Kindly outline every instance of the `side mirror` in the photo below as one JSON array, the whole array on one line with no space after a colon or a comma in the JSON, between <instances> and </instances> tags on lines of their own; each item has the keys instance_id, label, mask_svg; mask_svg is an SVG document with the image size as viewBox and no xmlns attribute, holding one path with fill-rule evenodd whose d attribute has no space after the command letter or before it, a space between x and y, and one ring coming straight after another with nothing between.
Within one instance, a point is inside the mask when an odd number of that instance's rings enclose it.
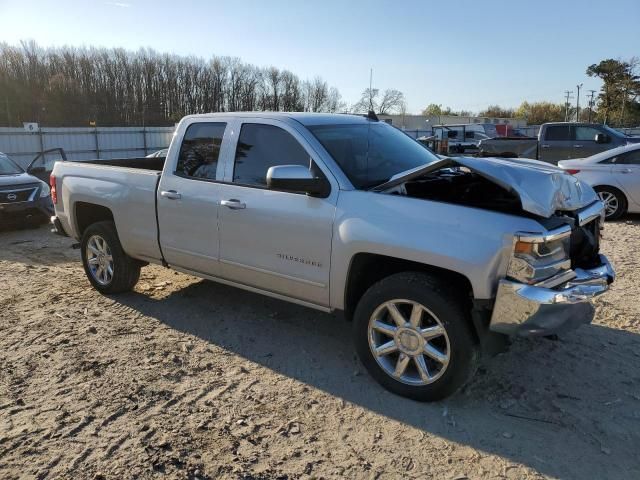
<instances>
[{"instance_id":1,"label":"side mirror","mask_svg":"<svg viewBox=\"0 0 640 480\"><path fill-rule=\"evenodd\" d=\"M324 178L314 176L308 168L300 165L282 165L270 167L266 176L267 185L269 189L300 193L305 193L311 196L320 197L327 197L330 192L330 186L328 181Z\"/></svg>"},{"instance_id":2,"label":"side mirror","mask_svg":"<svg viewBox=\"0 0 640 480\"><path fill-rule=\"evenodd\" d=\"M607 134L601 133L597 133L599 134L596 134L594 139L597 144L603 144L608 143L612 140L610 138Z\"/></svg>"}]
</instances>

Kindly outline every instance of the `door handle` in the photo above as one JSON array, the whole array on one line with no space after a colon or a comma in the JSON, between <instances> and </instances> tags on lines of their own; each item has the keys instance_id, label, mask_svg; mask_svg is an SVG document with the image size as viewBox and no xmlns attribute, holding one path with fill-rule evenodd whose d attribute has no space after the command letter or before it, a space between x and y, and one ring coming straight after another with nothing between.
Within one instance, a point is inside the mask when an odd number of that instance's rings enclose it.
<instances>
[{"instance_id":1,"label":"door handle","mask_svg":"<svg viewBox=\"0 0 640 480\"><path fill-rule=\"evenodd\" d=\"M246 208L246 204L236 199L231 199L227 200L221 200L220 203L221 206L225 206L231 209L244 209Z\"/></svg>"},{"instance_id":2,"label":"door handle","mask_svg":"<svg viewBox=\"0 0 640 480\"><path fill-rule=\"evenodd\" d=\"M546 144L541 145L542 148L550 148L550 145Z\"/></svg>"},{"instance_id":3,"label":"door handle","mask_svg":"<svg viewBox=\"0 0 640 480\"><path fill-rule=\"evenodd\" d=\"M160 193L161 197L167 198L172 200L181 199L181 194L177 192L174 190L171 190L167 191L161 191Z\"/></svg>"},{"instance_id":4,"label":"door handle","mask_svg":"<svg viewBox=\"0 0 640 480\"><path fill-rule=\"evenodd\" d=\"M583 148L583 145L576 144L572 146L575 148Z\"/></svg>"},{"instance_id":5,"label":"door handle","mask_svg":"<svg viewBox=\"0 0 640 480\"><path fill-rule=\"evenodd\" d=\"M624 174L628 174L633 173L633 170L629 168L625 168L620 171L620 172Z\"/></svg>"}]
</instances>

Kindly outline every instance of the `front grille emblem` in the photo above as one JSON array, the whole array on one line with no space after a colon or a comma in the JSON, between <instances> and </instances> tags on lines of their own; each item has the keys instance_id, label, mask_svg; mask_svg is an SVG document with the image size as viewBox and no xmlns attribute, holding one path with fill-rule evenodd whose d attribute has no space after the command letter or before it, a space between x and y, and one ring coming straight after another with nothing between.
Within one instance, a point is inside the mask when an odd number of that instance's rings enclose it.
<instances>
[{"instance_id":1,"label":"front grille emblem","mask_svg":"<svg viewBox=\"0 0 640 480\"><path fill-rule=\"evenodd\" d=\"M7 195L7 199L10 201L15 201L17 198L16 194L12 193L10 193Z\"/></svg>"}]
</instances>

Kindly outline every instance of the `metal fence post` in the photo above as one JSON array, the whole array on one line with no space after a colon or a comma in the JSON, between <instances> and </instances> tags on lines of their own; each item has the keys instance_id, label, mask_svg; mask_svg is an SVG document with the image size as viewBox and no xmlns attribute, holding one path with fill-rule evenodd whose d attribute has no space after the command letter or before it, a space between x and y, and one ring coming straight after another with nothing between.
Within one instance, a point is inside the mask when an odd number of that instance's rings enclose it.
<instances>
[{"instance_id":1,"label":"metal fence post","mask_svg":"<svg viewBox=\"0 0 640 480\"><path fill-rule=\"evenodd\" d=\"M98 138L98 127L96 126L94 130L95 146L96 154L96 158L99 159L100 159L99 141Z\"/></svg>"},{"instance_id":2,"label":"metal fence post","mask_svg":"<svg viewBox=\"0 0 640 480\"><path fill-rule=\"evenodd\" d=\"M145 157L148 153L147 144L147 139L146 126L143 126L142 135L143 133L143 141L144 151L144 155Z\"/></svg>"}]
</instances>

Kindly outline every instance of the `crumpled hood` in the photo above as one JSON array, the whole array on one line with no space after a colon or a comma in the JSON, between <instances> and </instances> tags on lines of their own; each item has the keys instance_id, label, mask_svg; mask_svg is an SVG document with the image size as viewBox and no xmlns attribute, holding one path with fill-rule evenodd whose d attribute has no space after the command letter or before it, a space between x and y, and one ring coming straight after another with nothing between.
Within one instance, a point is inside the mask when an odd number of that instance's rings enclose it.
<instances>
[{"instance_id":1,"label":"crumpled hood","mask_svg":"<svg viewBox=\"0 0 640 480\"><path fill-rule=\"evenodd\" d=\"M573 211L589 205L598 200L597 194L589 185L555 166L541 161L526 159L481 158L471 157L442 158L425 166L394 177L389 181L374 190L379 191L386 190L401 183L439 169L458 165L465 167L493 182L505 189L515 193L520 199L523 210L548 219L558 210Z\"/></svg>"},{"instance_id":2,"label":"crumpled hood","mask_svg":"<svg viewBox=\"0 0 640 480\"><path fill-rule=\"evenodd\" d=\"M40 183L40 180L33 176L26 173L19 173L21 174L9 175L0 175L0 188L4 187L8 187L17 186L28 184L35 184Z\"/></svg>"}]
</instances>

